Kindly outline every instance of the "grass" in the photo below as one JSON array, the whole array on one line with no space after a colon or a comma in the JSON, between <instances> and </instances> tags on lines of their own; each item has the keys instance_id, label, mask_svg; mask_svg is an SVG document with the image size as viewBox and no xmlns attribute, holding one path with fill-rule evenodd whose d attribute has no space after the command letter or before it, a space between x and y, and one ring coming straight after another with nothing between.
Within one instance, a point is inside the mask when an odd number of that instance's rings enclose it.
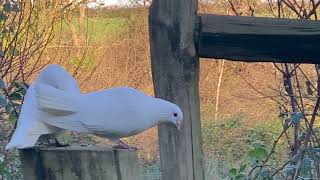
<instances>
[{"instance_id":1,"label":"grass","mask_svg":"<svg viewBox=\"0 0 320 180\"><path fill-rule=\"evenodd\" d=\"M110 18L106 17L96 17L92 18L88 17L90 18L86 18L84 23L85 29L86 34L85 35L89 42L92 43L99 43L104 41L107 40L111 41L112 40L116 40L124 36L129 34L129 27L130 19L125 17L114 17ZM62 39L64 36L68 39L71 39L66 37L70 36L70 29L65 21L61 22L55 26L55 32L57 33L61 33ZM77 32L79 36L80 34L80 26L79 22L77 18L73 18L72 22Z\"/></svg>"},{"instance_id":2,"label":"grass","mask_svg":"<svg viewBox=\"0 0 320 180\"><path fill-rule=\"evenodd\" d=\"M129 28L129 19L120 17L116 17L114 18L102 18L88 19L88 36L93 43L98 42L102 39L106 39L113 40L117 38L121 35L128 34Z\"/></svg>"}]
</instances>

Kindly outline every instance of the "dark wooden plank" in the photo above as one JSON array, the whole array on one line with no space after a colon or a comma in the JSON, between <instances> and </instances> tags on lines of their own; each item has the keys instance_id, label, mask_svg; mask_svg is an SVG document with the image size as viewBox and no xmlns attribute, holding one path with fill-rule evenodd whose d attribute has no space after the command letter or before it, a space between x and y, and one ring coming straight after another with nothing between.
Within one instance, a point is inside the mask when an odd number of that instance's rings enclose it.
<instances>
[{"instance_id":1,"label":"dark wooden plank","mask_svg":"<svg viewBox=\"0 0 320 180\"><path fill-rule=\"evenodd\" d=\"M318 64L320 63L320 50L319 46L320 38L320 22L308 20L295 20L268 18L229 16L205 15L200 15L200 23L198 40L198 53L200 57L235 60L237 61L260 62L313 63Z\"/></svg>"},{"instance_id":2,"label":"dark wooden plank","mask_svg":"<svg viewBox=\"0 0 320 180\"><path fill-rule=\"evenodd\" d=\"M198 85L199 77L199 59L196 53L194 39L193 40L195 15L197 10L197 0L154 0L150 8L149 21L153 80L156 97L162 98L173 102L181 107L184 114L184 118L181 131L178 131L175 127L170 124L163 124L159 126L160 153L162 180L204 180L204 175L200 121L200 110Z\"/></svg>"}]
</instances>

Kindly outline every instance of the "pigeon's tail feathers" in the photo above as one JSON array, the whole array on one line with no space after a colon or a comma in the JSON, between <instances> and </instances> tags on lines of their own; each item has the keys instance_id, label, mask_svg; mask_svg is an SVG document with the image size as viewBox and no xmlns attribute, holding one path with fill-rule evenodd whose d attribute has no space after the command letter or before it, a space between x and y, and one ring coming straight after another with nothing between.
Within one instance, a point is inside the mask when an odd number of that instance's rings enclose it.
<instances>
[{"instance_id":1,"label":"pigeon's tail feathers","mask_svg":"<svg viewBox=\"0 0 320 180\"><path fill-rule=\"evenodd\" d=\"M22 134L14 135L16 134L14 134L11 140L6 146L5 148L6 150L10 150L15 148L20 149L31 147L33 147L36 143L40 135L35 135L37 134L31 135L26 135L22 136Z\"/></svg>"},{"instance_id":2,"label":"pigeon's tail feathers","mask_svg":"<svg viewBox=\"0 0 320 180\"><path fill-rule=\"evenodd\" d=\"M24 96L24 100L19 117L17 121L17 126L10 140L10 141L5 148L7 150L15 148L22 148L31 147L35 145L39 136L42 134L47 134L51 133L51 131L49 127L43 123L39 121L39 115L34 95L35 89L35 83L31 84L27 91L26 95Z\"/></svg>"},{"instance_id":3,"label":"pigeon's tail feathers","mask_svg":"<svg viewBox=\"0 0 320 180\"><path fill-rule=\"evenodd\" d=\"M49 85L44 84L40 83L37 83L35 89L35 95L38 105L39 109L40 109L53 115L63 116L66 115L72 114L76 112L77 112L77 105L76 100L72 94L66 92Z\"/></svg>"},{"instance_id":4,"label":"pigeon's tail feathers","mask_svg":"<svg viewBox=\"0 0 320 180\"><path fill-rule=\"evenodd\" d=\"M80 89L76 80L66 71L61 67L60 66L55 64L50 64L52 65L48 65L44 70L42 70L37 78L36 82L49 85L61 90L73 93L74 94L81 94Z\"/></svg>"}]
</instances>

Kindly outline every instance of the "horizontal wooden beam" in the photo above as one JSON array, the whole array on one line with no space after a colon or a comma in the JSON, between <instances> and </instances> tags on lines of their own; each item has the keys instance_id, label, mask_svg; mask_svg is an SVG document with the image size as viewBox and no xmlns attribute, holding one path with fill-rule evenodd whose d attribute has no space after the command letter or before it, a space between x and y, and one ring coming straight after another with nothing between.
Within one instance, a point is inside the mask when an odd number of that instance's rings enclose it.
<instances>
[{"instance_id":1,"label":"horizontal wooden beam","mask_svg":"<svg viewBox=\"0 0 320 180\"><path fill-rule=\"evenodd\" d=\"M203 15L199 15L198 45L198 53L200 57L252 62L307 63L320 64L320 22L317 21L305 20L279 19L273 18L249 17L231 16L222 16L201 14Z\"/></svg>"}]
</instances>

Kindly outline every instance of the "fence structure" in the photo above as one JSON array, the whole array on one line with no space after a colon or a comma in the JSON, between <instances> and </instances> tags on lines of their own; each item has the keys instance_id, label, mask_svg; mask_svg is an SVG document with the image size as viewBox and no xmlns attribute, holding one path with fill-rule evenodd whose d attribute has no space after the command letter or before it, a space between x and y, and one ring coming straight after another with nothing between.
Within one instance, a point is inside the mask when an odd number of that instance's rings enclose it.
<instances>
[{"instance_id":1,"label":"fence structure","mask_svg":"<svg viewBox=\"0 0 320 180\"><path fill-rule=\"evenodd\" d=\"M221 16L197 13L198 0L154 0L150 7L149 20L153 83L156 97L172 101L179 105L184 110L184 119L181 132L179 132L170 124L159 125L160 156L161 164L162 180L204 180L203 154L201 136L199 92L198 88L199 80L199 57L234 60L236 61L259 62L298 63L311 63L320 64L320 52L317 44L320 40L320 23L316 21L249 17Z\"/></svg>"}]
</instances>

